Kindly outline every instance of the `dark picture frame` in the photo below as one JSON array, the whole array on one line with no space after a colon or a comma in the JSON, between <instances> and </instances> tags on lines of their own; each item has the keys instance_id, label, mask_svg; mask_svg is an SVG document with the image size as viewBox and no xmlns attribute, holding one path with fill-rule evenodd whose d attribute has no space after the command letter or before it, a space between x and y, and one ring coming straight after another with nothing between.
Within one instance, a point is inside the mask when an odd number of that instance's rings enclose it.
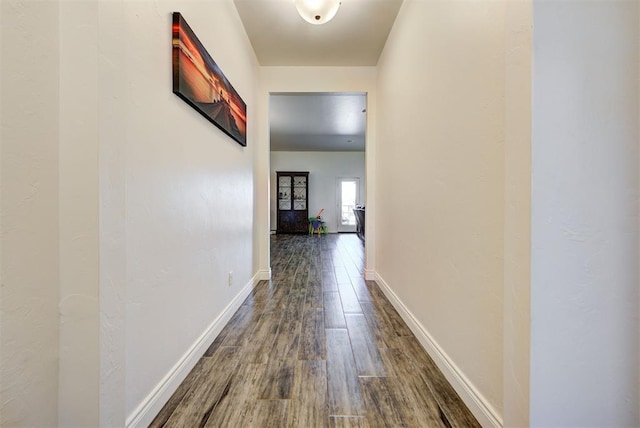
<instances>
[{"instance_id":1,"label":"dark picture frame","mask_svg":"<svg viewBox=\"0 0 640 428\"><path fill-rule=\"evenodd\" d=\"M216 126L243 146L247 146L247 123L246 104L239 95L179 12L173 12L172 39L173 92Z\"/></svg>"}]
</instances>

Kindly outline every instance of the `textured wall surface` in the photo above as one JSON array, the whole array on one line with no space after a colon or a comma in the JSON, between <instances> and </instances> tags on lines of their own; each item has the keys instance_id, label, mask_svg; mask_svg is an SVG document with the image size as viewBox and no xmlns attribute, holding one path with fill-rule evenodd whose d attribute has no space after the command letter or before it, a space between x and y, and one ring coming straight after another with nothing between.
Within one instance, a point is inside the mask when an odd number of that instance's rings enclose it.
<instances>
[{"instance_id":1,"label":"textured wall surface","mask_svg":"<svg viewBox=\"0 0 640 428\"><path fill-rule=\"evenodd\" d=\"M0 273L0 426L56 426L58 402L58 297L59 293L58 202L58 121L59 105L58 82L58 6L56 2L3 0L0 4L0 26L2 34L2 47L0 138L0 242L1 248Z\"/></svg>"},{"instance_id":2,"label":"textured wall surface","mask_svg":"<svg viewBox=\"0 0 640 428\"><path fill-rule=\"evenodd\" d=\"M102 426L123 426L126 419L125 400L126 382L125 378L126 296L126 228L125 186L127 173L124 168L127 143L126 138L127 132L125 126L113 126L114 123L125 124L126 110L121 106L129 87L121 83L126 81L125 51L122 47L126 45L125 20L125 3L114 0L98 2L99 47L98 70L98 109L102 119L98 122L99 148L99 200L100 214L99 219L100 237L100 277L100 422Z\"/></svg>"},{"instance_id":3,"label":"textured wall surface","mask_svg":"<svg viewBox=\"0 0 640 428\"><path fill-rule=\"evenodd\" d=\"M60 212L60 301L59 306L60 342L58 426L97 426L99 422L99 352L100 342L99 319L99 294L98 166L98 72L98 3L61 1L59 14L60 88L59 200Z\"/></svg>"},{"instance_id":4,"label":"textured wall surface","mask_svg":"<svg viewBox=\"0 0 640 428\"><path fill-rule=\"evenodd\" d=\"M505 35L505 186L504 263L504 319L503 420L504 426L526 427L529 423L530 313L531 181L531 102L532 1L506 2Z\"/></svg>"},{"instance_id":5,"label":"textured wall surface","mask_svg":"<svg viewBox=\"0 0 640 428\"><path fill-rule=\"evenodd\" d=\"M126 79L118 83L128 88L120 106L125 112L124 122L113 125L126 129L125 163L118 166L125 170L126 290L126 377L126 412L129 416L149 394L253 276L253 151L255 147L255 134L249 129L248 147L242 147L172 93L171 52L171 12L180 11L202 43L247 104L250 124L256 120L254 91L257 83L257 63L232 0L209 1L129 2L125 4L124 17ZM228 272L233 272L233 286L227 286Z\"/></svg>"},{"instance_id":6,"label":"textured wall surface","mask_svg":"<svg viewBox=\"0 0 640 428\"><path fill-rule=\"evenodd\" d=\"M502 412L503 331L504 119L504 2L410 1L404 2L380 61L378 82L377 207L378 222L376 251L377 271L499 418Z\"/></svg>"},{"instance_id":7,"label":"textured wall surface","mask_svg":"<svg viewBox=\"0 0 640 428\"><path fill-rule=\"evenodd\" d=\"M638 426L638 204L638 1L586 2L535 1L533 9L533 87L531 299L531 425L538 426Z\"/></svg>"},{"instance_id":8,"label":"textured wall surface","mask_svg":"<svg viewBox=\"0 0 640 428\"><path fill-rule=\"evenodd\" d=\"M1 426L56 426L123 426L128 417L152 392L256 272L253 175L256 118L250 109L255 106L258 66L232 0L127 2L106 0L102 2L2 1L2 44L1 251ZM175 10L180 10L249 107L249 140L247 149L238 145L171 92L171 14ZM233 285L227 286L228 272L233 272Z\"/></svg>"}]
</instances>

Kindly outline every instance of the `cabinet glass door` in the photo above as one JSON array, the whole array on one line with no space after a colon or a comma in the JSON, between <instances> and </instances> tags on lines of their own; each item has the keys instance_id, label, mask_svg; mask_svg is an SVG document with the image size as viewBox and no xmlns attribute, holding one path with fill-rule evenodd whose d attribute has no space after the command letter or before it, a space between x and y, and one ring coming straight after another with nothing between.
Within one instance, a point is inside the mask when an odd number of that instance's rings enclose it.
<instances>
[{"instance_id":1,"label":"cabinet glass door","mask_svg":"<svg viewBox=\"0 0 640 428\"><path fill-rule=\"evenodd\" d=\"M293 176L293 210L307 210L307 205L306 194L307 178L304 176Z\"/></svg>"},{"instance_id":2,"label":"cabinet glass door","mask_svg":"<svg viewBox=\"0 0 640 428\"><path fill-rule=\"evenodd\" d=\"M291 210L291 177L285 176L283 177L279 177L278 190L278 206L280 210Z\"/></svg>"}]
</instances>

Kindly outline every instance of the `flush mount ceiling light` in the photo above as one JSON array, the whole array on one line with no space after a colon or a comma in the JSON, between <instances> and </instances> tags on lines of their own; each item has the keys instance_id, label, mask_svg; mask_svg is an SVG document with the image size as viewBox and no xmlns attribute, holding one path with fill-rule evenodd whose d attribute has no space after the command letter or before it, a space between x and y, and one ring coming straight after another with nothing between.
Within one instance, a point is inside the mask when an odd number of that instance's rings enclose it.
<instances>
[{"instance_id":1,"label":"flush mount ceiling light","mask_svg":"<svg viewBox=\"0 0 640 428\"><path fill-rule=\"evenodd\" d=\"M340 5L340 0L295 0L295 4L299 14L300 14L303 19L312 24L319 25L329 22L336 14Z\"/></svg>"}]
</instances>

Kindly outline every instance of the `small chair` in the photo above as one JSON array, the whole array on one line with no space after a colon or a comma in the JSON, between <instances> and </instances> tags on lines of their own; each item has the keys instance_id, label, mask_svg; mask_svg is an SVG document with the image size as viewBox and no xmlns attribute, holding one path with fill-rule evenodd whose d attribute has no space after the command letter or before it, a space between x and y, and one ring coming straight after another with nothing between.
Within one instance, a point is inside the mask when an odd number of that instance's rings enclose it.
<instances>
[{"instance_id":1,"label":"small chair","mask_svg":"<svg viewBox=\"0 0 640 428\"><path fill-rule=\"evenodd\" d=\"M318 235L323 234L327 234L327 228L324 222L325 221L322 221L321 217L317 216L319 217L310 217L309 220L309 235L312 235L317 232Z\"/></svg>"}]
</instances>

